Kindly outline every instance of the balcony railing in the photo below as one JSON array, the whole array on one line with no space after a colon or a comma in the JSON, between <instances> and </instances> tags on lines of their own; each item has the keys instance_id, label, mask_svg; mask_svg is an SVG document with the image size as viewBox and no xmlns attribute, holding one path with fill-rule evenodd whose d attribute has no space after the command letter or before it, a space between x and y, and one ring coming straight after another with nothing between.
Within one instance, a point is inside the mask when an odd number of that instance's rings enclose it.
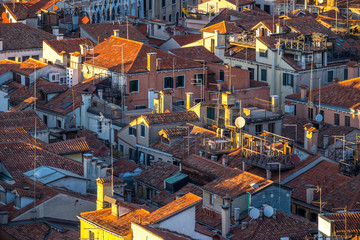
<instances>
[{"instance_id":1,"label":"balcony railing","mask_svg":"<svg viewBox=\"0 0 360 240\"><path fill-rule=\"evenodd\" d=\"M233 44L238 45L253 47L257 46L256 45L256 37L252 35L242 34L233 34L235 35L231 35L228 37L228 41Z\"/></svg>"}]
</instances>

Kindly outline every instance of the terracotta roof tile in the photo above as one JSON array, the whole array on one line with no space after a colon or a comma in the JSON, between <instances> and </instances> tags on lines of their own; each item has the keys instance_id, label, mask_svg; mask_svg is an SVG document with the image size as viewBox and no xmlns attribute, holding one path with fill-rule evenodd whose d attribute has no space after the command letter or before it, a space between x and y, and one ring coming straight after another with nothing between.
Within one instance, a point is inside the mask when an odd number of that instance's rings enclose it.
<instances>
[{"instance_id":1,"label":"terracotta roof tile","mask_svg":"<svg viewBox=\"0 0 360 240\"><path fill-rule=\"evenodd\" d=\"M339 82L331 84L321 87L321 104L325 104L335 106L349 108L360 109L360 78L356 78L348 80ZM313 89L313 102L319 102L319 89ZM285 97L290 100L293 99L300 100L300 93L297 93L289 95ZM309 96L309 90L306 95Z\"/></svg>"},{"instance_id":2,"label":"terracotta roof tile","mask_svg":"<svg viewBox=\"0 0 360 240\"><path fill-rule=\"evenodd\" d=\"M35 144L35 139L23 128L12 128L10 129L0 129L0 142L8 143L13 142L19 142L19 141L32 144ZM42 145L42 143L38 141L37 145Z\"/></svg>"},{"instance_id":3,"label":"terracotta roof tile","mask_svg":"<svg viewBox=\"0 0 360 240\"><path fill-rule=\"evenodd\" d=\"M68 139L80 138L85 137L88 145L93 152L93 156L100 156L105 157L109 155L109 151L107 147L97 138L95 133L89 130L85 129L74 132L69 132L67 135L67 139L70 140Z\"/></svg>"},{"instance_id":4,"label":"terracotta roof tile","mask_svg":"<svg viewBox=\"0 0 360 240\"><path fill-rule=\"evenodd\" d=\"M330 37L336 37L336 34L322 25L318 22L312 17L310 16L311 17L306 17L290 19L285 20L285 25L289 28L290 28L294 31L301 34L310 35L313 33L322 33L327 35Z\"/></svg>"},{"instance_id":5,"label":"terracotta roof tile","mask_svg":"<svg viewBox=\"0 0 360 240\"><path fill-rule=\"evenodd\" d=\"M167 231L164 229L159 229L152 227L143 225L138 227L143 228L149 232L150 232L157 236L161 238L161 240L185 240L190 239L190 238L183 236L178 235L174 233Z\"/></svg>"},{"instance_id":6,"label":"terracotta roof tile","mask_svg":"<svg viewBox=\"0 0 360 240\"><path fill-rule=\"evenodd\" d=\"M246 48L238 46L233 46L225 51L225 56L235 58L247 60L256 61L256 50L252 48ZM231 52L231 56L230 54Z\"/></svg>"},{"instance_id":7,"label":"terracotta roof tile","mask_svg":"<svg viewBox=\"0 0 360 240\"><path fill-rule=\"evenodd\" d=\"M345 234L349 235L354 234L358 235L360 231L359 227L360 225L360 213L358 212L350 212L346 213L328 214L324 214L325 217L330 220L333 221L334 226L334 230L333 230L335 235L345 235Z\"/></svg>"},{"instance_id":8,"label":"terracotta roof tile","mask_svg":"<svg viewBox=\"0 0 360 240\"><path fill-rule=\"evenodd\" d=\"M272 183L272 181L244 171L239 170L237 171L229 172L225 175L220 177L205 185L202 188L207 191L215 194L222 197L228 196L232 199L245 193L253 191L257 191L266 186ZM255 183L259 185L259 188L253 189L250 184Z\"/></svg>"},{"instance_id":9,"label":"terracotta roof tile","mask_svg":"<svg viewBox=\"0 0 360 240\"><path fill-rule=\"evenodd\" d=\"M202 197L203 193L202 189L194 184L189 183L187 184L176 192L177 193L171 193L166 190L161 191L161 192L154 197L152 197L151 201L156 203L160 206L164 206L164 205L168 204L176 199L178 193L185 194L189 193L190 192L200 197Z\"/></svg>"},{"instance_id":10,"label":"terracotta roof tile","mask_svg":"<svg viewBox=\"0 0 360 240\"><path fill-rule=\"evenodd\" d=\"M151 147L167 153L171 154L175 157L181 159L183 159L187 157L187 152L192 153L199 149L199 139L203 138L212 137L216 136L216 133L214 132L201 127L196 126L189 123L188 123L184 126L189 126L190 130L190 131L189 135L194 137L189 139L189 140L184 138L169 145L169 144L164 143L160 140L152 144ZM189 151L184 151L185 147L187 150L188 144L189 146ZM187 129L185 129L185 130L187 134ZM180 128L180 129L184 129L185 128Z\"/></svg>"},{"instance_id":11,"label":"terracotta roof tile","mask_svg":"<svg viewBox=\"0 0 360 240\"><path fill-rule=\"evenodd\" d=\"M43 41L46 43L52 48L59 54L62 52L68 54L76 52L80 52L80 44L85 44L89 46L93 46L95 45L90 39L86 38L73 38L71 39L65 39L59 40L53 39L55 40L51 40Z\"/></svg>"},{"instance_id":12,"label":"terracotta roof tile","mask_svg":"<svg viewBox=\"0 0 360 240\"><path fill-rule=\"evenodd\" d=\"M16 182L23 178L23 173L33 169L34 165L34 149L37 148L36 152L37 156L37 166L47 166L54 167L66 170L82 176L83 174L83 168L82 164L74 160L63 157L47 151L33 145L25 143L19 142L14 142L10 143L0 143L0 160L5 167L9 172Z\"/></svg>"},{"instance_id":13,"label":"terracotta roof tile","mask_svg":"<svg viewBox=\"0 0 360 240\"><path fill-rule=\"evenodd\" d=\"M162 190L164 189L164 180L175 174L179 169L178 167L172 164L166 162L160 161L155 163L149 167L140 174L135 177L135 180L146 184L161 191Z\"/></svg>"},{"instance_id":14,"label":"terracotta roof tile","mask_svg":"<svg viewBox=\"0 0 360 240\"><path fill-rule=\"evenodd\" d=\"M133 172L137 167L138 169L139 165L133 162L120 158L121 159L117 159L115 163L113 164L114 170L114 175L119 176L119 174L127 173L129 172Z\"/></svg>"},{"instance_id":15,"label":"terracotta roof tile","mask_svg":"<svg viewBox=\"0 0 360 240\"><path fill-rule=\"evenodd\" d=\"M261 220L259 219L251 221L246 229L242 229L240 226L232 230L235 239L243 240L247 239L268 240L276 240L280 239L284 237L288 237L291 239L305 239L306 236L311 237L309 230L317 229L317 225L313 223L302 217L297 216L288 214L277 209L276 218L269 218L265 217Z\"/></svg>"},{"instance_id":16,"label":"terracotta roof tile","mask_svg":"<svg viewBox=\"0 0 360 240\"><path fill-rule=\"evenodd\" d=\"M36 86L39 93L41 91L46 94L55 93L59 93L64 92L70 88L66 85L61 85L47 80L42 78L41 78L36 81ZM33 86L29 89L31 91L29 92L34 92L34 86ZM43 99L38 99L41 100Z\"/></svg>"},{"instance_id":17,"label":"terracotta roof tile","mask_svg":"<svg viewBox=\"0 0 360 240\"><path fill-rule=\"evenodd\" d=\"M90 147L89 147L85 138L84 136L83 138L79 138L62 141L48 144L44 146L44 150L45 149L58 155L65 155L69 154L82 153L91 151Z\"/></svg>"},{"instance_id":18,"label":"terracotta roof tile","mask_svg":"<svg viewBox=\"0 0 360 240\"><path fill-rule=\"evenodd\" d=\"M57 38L51 34L41 30L22 23L2 23L0 26L0 36L3 40L3 51L13 50L28 49L32 49L36 48L38 49L42 49L43 40L49 40Z\"/></svg>"},{"instance_id":19,"label":"terracotta roof tile","mask_svg":"<svg viewBox=\"0 0 360 240\"><path fill-rule=\"evenodd\" d=\"M81 25L80 28L87 32L91 37L97 41L100 40L99 43L100 43L109 38L114 34L114 30L119 30L119 35L122 39L127 37L127 29L128 27L129 35L128 33L130 41L131 40L144 42L148 40L147 39L143 33L142 33L132 25L131 24L125 25L127 24L109 23L100 23L96 24L91 24Z\"/></svg>"},{"instance_id":20,"label":"terracotta roof tile","mask_svg":"<svg viewBox=\"0 0 360 240\"><path fill-rule=\"evenodd\" d=\"M18 69L20 66L20 62L13 61L11 60L5 59L0 61L0 75L4 74L12 70Z\"/></svg>"},{"instance_id":21,"label":"terracotta roof tile","mask_svg":"<svg viewBox=\"0 0 360 240\"><path fill-rule=\"evenodd\" d=\"M18 72L18 73L26 75L30 75L32 73L36 70L39 70L44 67L48 65L48 64L38 60L31 58L30 58L25 61L20 63L20 67L13 70L14 72Z\"/></svg>"},{"instance_id":22,"label":"terracotta roof tile","mask_svg":"<svg viewBox=\"0 0 360 240\"><path fill-rule=\"evenodd\" d=\"M48 129L47 125L43 122L37 114L32 110L23 110L25 111L14 112L10 112L0 113L0 129L20 128L24 128L27 131L34 131L35 129L35 118L37 121L37 130L44 130Z\"/></svg>"},{"instance_id":23,"label":"terracotta roof tile","mask_svg":"<svg viewBox=\"0 0 360 240\"><path fill-rule=\"evenodd\" d=\"M121 72L122 68L122 60L124 63L124 73L137 73L148 72L147 65L147 53L157 53L157 58L161 58L161 63L160 70L168 70L173 69L174 63L175 61L175 69L179 69L198 68L203 66L201 64L184 58L175 56L171 54L143 43L112 36L110 38L96 46L93 53L88 53L91 58L94 54L94 58L84 63L92 66L93 65L114 71ZM124 51L123 58L121 53L122 49Z\"/></svg>"},{"instance_id":24,"label":"terracotta roof tile","mask_svg":"<svg viewBox=\"0 0 360 240\"><path fill-rule=\"evenodd\" d=\"M15 112L24 110L31 106L35 101L36 98L34 97L30 97L26 99L22 102L14 106L14 107L7 111L8 112Z\"/></svg>"},{"instance_id":25,"label":"terracotta roof tile","mask_svg":"<svg viewBox=\"0 0 360 240\"><path fill-rule=\"evenodd\" d=\"M7 233L16 239L45 239L50 229L50 228L47 224L43 223L27 223L29 224L17 225L13 225L3 226L2 225L1 230Z\"/></svg>"},{"instance_id":26,"label":"terracotta roof tile","mask_svg":"<svg viewBox=\"0 0 360 240\"><path fill-rule=\"evenodd\" d=\"M82 94L85 93L92 93L94 90L94 86L91 80L90 82L80 83L76 84L78 85L73 86L66 91L62 93L61 93L54 97L49 101L45 103L39 102L37 106L40 109L45 109L49 111L55 112L62 115L65 115L73 111L73 109L76 109L82 105Z\"/></svg>"},{"instance_id":27,"label":"terracotta roof tile","mask_svg":"<svg viewBox=\"0 0 360 240\"><path fill-rule=\"evenodd\" d=\"M198 121L199 119L195 113L196 112L190 111L183 111L179 112L161 113L154 114L144 115L142 115L147 123L151 125L156 124L174 123L179 122L189 122Z\"/></svg>"},{"instance_id":28,"label":"terracotta roof tile","mask_svg":"<svg viewBox=\"0 0 360 240\"><path fill-rule=\"evenodd\" d=\"M139 223L139 221L149 215L149 212L142 209L138 209L130 212L120 217L116 217L111 215L111 208L104 209L91 212L85 212L81 213L81 217L87 221L95 224L104 228L109 231L116 233L122 236L128 235L131 231L131 222Z\"/></svg>"},{"instance_id":29,"label":"terracotta roof tile","mask_svg":"<svg viewBox=\"0 0 360 240\"><path fill-rule=\"evenodd\" d=\"M184 128L173 127L171 128L163 128L163 129L159 131L159 135L164 137L167 138L173 137L186 136L188 133L188 129Z\"/></svg>"},{"instance_id":30,"label":"terracotta roof tile","mask_svg":"<svg viewBox=\"0 0 360 240\"><path fill-rule=\"evenodd\" d=\"M293 189L292 198L306 203L306 185L310 184L316 186L320 186L322 189L322 201L327 203L323 208L329 211L337 211L339 210L334 208L339 208L347 205L348 209L352 209L354 204L359 200L358 191L355 189L360 189L360 184L359 180L360 176L353 178L351 178L341 174L338 164L326 160L322 160L312 168L285 184ZM314 193L314 201L318 201L320 196L315 190ZM314 203L312 204L317 206L320 204Z\"/></svg>"},{"instance_id":31,"label":"terracotta roof tile","mask_svg":"<svg viewBox=\"0 0 360 240\"><path fill-rule=\"evenodd\" d=\"M217 23L208 27L201 29L202 32L206 32L215 33L216 30L220 31L219 32L219 34L225 34L236 33L240 33L244 31L244 29L237 26L234 22L233 22L224 21Z\"/></svg>"},{"instance_id":32,"label":"terracotta roof tile","mask_svg":"<svg viewBox=\"0 0 360 240\"><path fill-rule=\"evenodd\" d=\"M195 205L197 203L202 200L202 198L191 193L187 193L187 194L175 200L168 204L163 207L156 210L150 214L144 219L142 223L145 224L154 224L162 221L170 217L175 214L188 208Z\"/></svg>"},{"instance_id":33,"label":"terracotta roof tile","mask_svg":"<svg viewBox=\"0 0 360 240\"><path fill-rule=\"evenodd\" d=\"M203 46L195 46L191 47L186 47L174 49L170 49L169 51L174 54L178 56L179 56L193 60L203 60L207 62L207 63L211 63L218 62L216 63L223 62L223 61L214 54L209 51Z\"/></svg>"},{"instance_id":34,"label":"terracotta roof tile","mask_svg":"<svg viewBox=\"0 0 360 240\"><path fill-rule=\"evenodd\" d=\"M8 94L10 99L10 103L11 105L15 105L20 103L26 99L32 96L32 94L26 86L20 84L13 81L8 84Z\"/></svg>"}]
</instances>

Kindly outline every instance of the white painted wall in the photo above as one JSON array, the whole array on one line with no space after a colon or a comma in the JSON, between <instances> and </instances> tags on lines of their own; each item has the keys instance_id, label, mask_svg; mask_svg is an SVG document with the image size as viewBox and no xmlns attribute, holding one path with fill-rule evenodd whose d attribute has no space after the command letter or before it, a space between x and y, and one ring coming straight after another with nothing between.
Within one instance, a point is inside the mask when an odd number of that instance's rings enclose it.
<instances>
[{"instance_id":1,"label":"white painted wall","mask_svg":"<svg viewBox=\"0 0 360 240\"><path fill-rule=\"evenodd\" d=\"M81 212L86 212L93 211L97 208L95 202L93 202L78 198L73 196L67 195L60 193L54 197L36 206L36 218L44 218L46 217L72 221L78 221L78 218L76 216L80 215ZM12 220L16 221L32 219L34 216L33 209L32 209Z\"/></svg>"},{"instance_id":2,"label":"white painted wall","mask_svg":"<svg viewBox=\"0 0 360 240\"><path fill-rule=\"evenodd\" d=\"M66 177L50 183L49 185L52 186L60 187L64 187L71 191L79 193L85 195L86 193L86 180L84 179L75 178L71 177Z\"/></svg>"}]
</instances>

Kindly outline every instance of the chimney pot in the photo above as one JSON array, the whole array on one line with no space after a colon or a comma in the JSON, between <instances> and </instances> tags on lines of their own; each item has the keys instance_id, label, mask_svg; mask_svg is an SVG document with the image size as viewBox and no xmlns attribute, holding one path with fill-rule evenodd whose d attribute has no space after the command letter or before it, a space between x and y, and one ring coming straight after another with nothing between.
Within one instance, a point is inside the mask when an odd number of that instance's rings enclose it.
<instances>
[{"instance_id":1,"label":"chimney pot","mask_svg":"<svg viewBox=\"0 0 360 240\"><path fill-rule=\"evenodd\" d=\"M186 92L186 108L187 110L191 108L193 104L193 94L192 92L188 92L187 94Z\"/></svg>"},{"instance_id":2,"label":"chimney pot","mask_svg":"<svg viewBox=\"0 0 360 240\"><path fill-rule=\"evenodd\" d=\"M314 187L316 186L312 185L308 184L310 185L306 185L306 203L311 204L313 202L314 198Z\"/></svg>"},{"instance_id":3,"label":"chimney pot","mask_svg":"<svg viewBox=\"0 0 360 240\"><path fill-rule=\"evenodd\" d=\"M0 51L3 51L3 44L4 42L3 38L0 38Z\"/></svg>"},{"instance_id":4,"label":"chimney pot","mask_svg":"<svg viewBox=\"0 0 360 240\"><path fill-rule=\"evenodd\" d=\"M303 99L307 97L307 85L303 84L301 85L300 86L301 90L300 91L301 99Z\"/></svg>"},{"instance_id":5,"label":"chimney pot","mask_svg":"<svg viewBox=\"0 0 360 240\"><path fill-rule=\"evenodd\" d=\"M118 29L114 29L114 34L112 34L116 37L120 37L120 30Z\"/></svg>"},{"instance_id":6,"label":"chimney pot","mask_svg":"<svg viewBox=\"0 0 360 240\"><path fill-rule=\"evenodd\" d=\"M64 34L59 34L55 37L57 37L57 40L63 40L64 38Z\"/></svg>"}]
</instances>

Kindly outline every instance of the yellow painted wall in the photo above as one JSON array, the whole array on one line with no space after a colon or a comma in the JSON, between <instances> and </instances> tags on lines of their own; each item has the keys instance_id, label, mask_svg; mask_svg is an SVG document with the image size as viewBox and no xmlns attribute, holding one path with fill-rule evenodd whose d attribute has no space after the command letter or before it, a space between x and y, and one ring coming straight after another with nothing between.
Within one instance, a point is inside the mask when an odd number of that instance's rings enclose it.
<instances>
[{"instance_id":1,"label":"yellow painted wall","mask_svg":"<svg viewBox=\"0 0 360 240\"><path fill-rule=\"evenodd\" d=\"M82 220L80 220L80 239L83 240L89 239L89 231L93 231L95 234L95 239L100 240L131 240L132 238L132 233L130 233L126 236L123 238L112 234L99 228L94 225L88 223Z\"/></svg>"},{"instance_id":2,"label":"yellow painted wall","mask_svg":"<svg viewBox=\"0 0 360 240\"><path fill-rule=\"evenodd\" d=\"M228 8L235 10L236 10L236 6L235 5L223 0L222 1L216 0L213 0L209 1L205 2L207 3L198 4L198 9L203 11L206 12L212 12L217 13L221 10L219 9ZM212 8L211 10L210 6L214 6L213 10Z\"/></svg>"}]
</instances>

